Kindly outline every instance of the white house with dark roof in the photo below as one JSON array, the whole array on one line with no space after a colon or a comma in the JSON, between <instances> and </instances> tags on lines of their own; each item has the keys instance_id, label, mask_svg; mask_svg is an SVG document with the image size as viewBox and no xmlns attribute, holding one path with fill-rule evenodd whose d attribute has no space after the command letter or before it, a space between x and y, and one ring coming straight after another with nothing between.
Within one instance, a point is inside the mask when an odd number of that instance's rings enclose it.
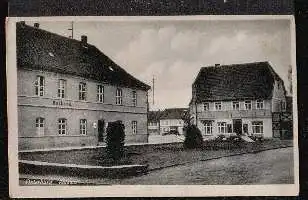
<instances>
[{"instance_id":1,"label":"white house with dark roof","mask_svg":"<svg viewBox=\"0 0 308 200\"><path fill-rule=\"evenodd\" d=\"M97 145L105 140L105 132L108 122L119 120L125 125L126 142L148 142L147 123L147 116L148 106L147 91L151 88L132 76L114 62L94 46L88 43L86 36L82 36L81 41L65 37L40 29L38 25L34 27L27 25L23 22L18 22L16 26L17 61L18 99L18 115L19 149L37 149L57 147Z\"/></svg>"},{"instance_id":2,"label":"white house with dark roof","mask_svg":"<svg viewBox=\"0 0 308 200\"><path fill-rule=\"evenodd\" d=\"M183 130L185 123L184 118L185 120L185 118L189 112L189 109L187 108L168 108L163 111L160 117L159 123L160 125L160 134L163 135L170 133L175 133L180 135L184 135Z\"/></svg>"},{"instance_id":3,"label":"white house with dark roof","mask_svg":"<svg viewBox=\"0 0 308 200\"><path fill-rule=\"evenodd\" d=\"M286 107L286 92L284 84L282 80L276 73L268 62L257 62L253 63L226 65L218 65L201 68L192 86L192 98L190 104L190 113L192 117L192 122L197 125L205 137L216 136L220 134L236 133L268 138L275 137L279 137L280 130L273 127L273 113L277 113L285 111Z\"/></svg>"}]
</instances>

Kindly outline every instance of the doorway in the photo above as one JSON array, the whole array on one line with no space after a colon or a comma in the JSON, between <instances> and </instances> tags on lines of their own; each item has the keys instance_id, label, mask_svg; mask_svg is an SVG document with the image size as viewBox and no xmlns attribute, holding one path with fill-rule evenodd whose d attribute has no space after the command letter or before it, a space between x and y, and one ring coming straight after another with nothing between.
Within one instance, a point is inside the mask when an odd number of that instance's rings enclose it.
<instances>
[{"instance_id":1,"label":"doorway","mask_svg":"<svg viewBox=\"0 0 308 200\"><path fill-rule=\"evenodd\" d=\"M242 133L242 120L240 119L233 119L233 132L238 134L241 135Z\"/></svg>"},{"instance_id":2,"label":"doorway","mask_svg":"<svg viewBox=\"0 0 308 200\"><path fill-rule=\"evenodd\" d=\"M104 142L105 132L105 124L104 120L100 119L102 120L98 120L98 141L100 142Z\"/></svg>"}]
</instances>

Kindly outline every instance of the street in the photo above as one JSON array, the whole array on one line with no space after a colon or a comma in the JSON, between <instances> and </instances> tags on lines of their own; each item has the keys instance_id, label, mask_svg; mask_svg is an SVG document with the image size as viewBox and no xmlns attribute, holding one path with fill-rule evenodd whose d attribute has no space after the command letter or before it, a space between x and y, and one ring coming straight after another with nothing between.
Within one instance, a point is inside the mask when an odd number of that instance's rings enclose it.
<instances>
[{"instance_id":1,"label":"street","mask_svg":"<svg viewBox=\"0 0 308 200\"><path fill-rule=\"evenodd\" d=\"M77 177L63 177L55 175L47 175L35 178L54 180L76 181L80 183L89 184L130 184L153 185L166 185L183 184L187 185L191 184L210 185L243 184L290 184L294 182L293 161L293 147L289 148L284 148L265 151L254 154L247 154L216 159L205 161L200 161L190 164L182 165L175 167L170 167L159 170L151 171L148 174L130 178L122 179L110 179L104 178L96 179L92 179ZM23 180L20 184L24 184Z\"/></svg>"},{"instance_id":2,"label":"street","mask_svg":"<svg viewBox=\"0 0 308 200\"><path fill-rule=\"evenodd\" d=\"M200 184L204 185L209 184L282 184L282 183L286 184L293 183L294 179L293 164L293 148L281 148L283 149L278 149L266 151L254 154L247 154L238 156L234 156L208 161L197 162L192 164L169 168L167 168L157 171L149 173L148 175L127 179L120 181L120 184L161 184L165 185L170 184Z\"/></svg>"}]
</instances>

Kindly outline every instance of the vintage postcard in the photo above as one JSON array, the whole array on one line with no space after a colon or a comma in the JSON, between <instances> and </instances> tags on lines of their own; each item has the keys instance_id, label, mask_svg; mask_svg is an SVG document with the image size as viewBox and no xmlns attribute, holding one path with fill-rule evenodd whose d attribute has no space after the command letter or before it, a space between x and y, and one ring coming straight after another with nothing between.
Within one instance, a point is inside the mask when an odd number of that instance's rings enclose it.
<instances>
[{"instance_id":1,"label":"vintage postcard","mask_svg":"<svg viewBox=\"0 0 308 200\"><path fill-rule=\"evenodd\" d=\"M83 197L116 196L296 196L299 190L297 128L297 93L295 47L295 29L294 16L222 16L92 17L11 17L7 19L7 63L10 193L11 197Z\"/></svg>"}]
</instances>

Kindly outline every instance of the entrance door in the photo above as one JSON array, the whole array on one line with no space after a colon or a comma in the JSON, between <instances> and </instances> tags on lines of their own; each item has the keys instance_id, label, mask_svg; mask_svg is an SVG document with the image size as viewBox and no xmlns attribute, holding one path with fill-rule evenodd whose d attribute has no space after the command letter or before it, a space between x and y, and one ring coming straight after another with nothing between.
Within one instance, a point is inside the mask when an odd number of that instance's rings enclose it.
<instances>
[{"instance_id":1,"label":"entrance door","mask_svg":"<svg viewBox=\"0 0 308 200\"><path fill-rule=\"evenodd\" d=\"M234 132L241 135L242 133L242 120L240 119L233 119L233 132Z\"/></svg>"},{"instance_id":2,"label":"entrance door","mask_svg":"<svg viewBox=\"0 0 308 200\"><path fill-rule=\"evenodd\" d=\"M104 136L105 128L105 124L104 120L98 120L98 141L100 142L104 142Z\"/></svg>"}]
</instances>

